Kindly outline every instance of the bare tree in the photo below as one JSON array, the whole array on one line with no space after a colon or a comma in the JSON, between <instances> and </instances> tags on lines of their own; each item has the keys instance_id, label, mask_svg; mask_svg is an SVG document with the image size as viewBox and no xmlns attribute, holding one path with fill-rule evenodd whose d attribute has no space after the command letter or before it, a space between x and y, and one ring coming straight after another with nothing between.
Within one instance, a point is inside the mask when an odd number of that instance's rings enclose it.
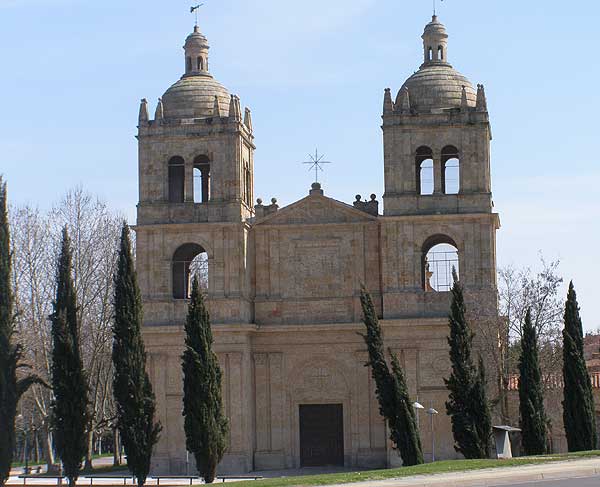
<instances>
[{"instance_id":1,"label":"bare tree","mask_svg":"<svg viewBox=\"0 0 600 487\"><path fill-rule=\"evenodd\" d=\"M120 230L123 218L111 211L104 202L78 187L70 191L46 214L31 206L13 209L15 277L19 330L30 361L39 375L48 378L50 371L50 354L51 346L49 317L53 293L54 259L55 251L62 227L67 224L72 238L73 252L73 273L79 306L78 310L82 341L82 353L89 380L90 400L90 422L87 429L88 451L84 468L91 468L94 439L111 430L114 416L114 408L112 402L112 367L111 356L112 334L111 330L113 285L112 277L115 269ZM51 433L48 426L51 399L51 392L35 387L32 393L45 433L44 455L50 466L54 463L52 451Z\"/></svg>"},{"instance_id":2,"label":"bare tree","mask_svg":"<svg viewBox=\"0 0 600 487\"><path fill-rule=\"evenodd\" d=\"M498 270L498 282L500 321L483 318L478 319L478 333L482 336L480 341L486 352L486 356L492 361L497 373L497 394L494 401L502 421L509 422L509 400L508 395L510 376L516 373L519 353L518 344L521 338L523 325L528 308L530 309L533 323L539 338L540 362L545 382L550 386L560 372L562 365L561 332L562 324L562 305L560 290L563 280L558 272L559 260L549 262L540 255L540 270L535 272L528 268L516 268L511 265Z\"/></svg>"}]
</instances>

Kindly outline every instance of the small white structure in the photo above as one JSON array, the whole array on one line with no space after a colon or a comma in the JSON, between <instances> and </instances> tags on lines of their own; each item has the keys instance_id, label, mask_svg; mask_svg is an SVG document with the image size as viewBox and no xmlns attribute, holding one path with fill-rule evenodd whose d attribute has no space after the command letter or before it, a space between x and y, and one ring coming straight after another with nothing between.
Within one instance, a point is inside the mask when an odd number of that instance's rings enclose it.
<instances>
[{"instance_id":1,"label":"small white structure","mask_svg":"<svg viewBox=\"0 0 600 487\"><path fill-rule=\"evenodd\" d=\"M508 459L512 458L512 453L510 437L509 433L514 432L520 432L521 429L505 425L495 426L493 428L494 433L497 456L498 459Z\"/></svg>"}]
</instances>

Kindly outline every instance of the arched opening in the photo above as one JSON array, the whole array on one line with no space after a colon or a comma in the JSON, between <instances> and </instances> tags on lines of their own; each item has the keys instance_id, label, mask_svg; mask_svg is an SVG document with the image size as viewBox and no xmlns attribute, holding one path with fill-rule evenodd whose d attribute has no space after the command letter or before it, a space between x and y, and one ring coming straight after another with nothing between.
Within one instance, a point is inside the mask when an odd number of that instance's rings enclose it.
<instances>
[{"instance_id":1,"label":"arched opening","mask_svg":"<svg viewBox=\"0 0 600 487\"><path fill-rule=\"evenodd\" d=\"M198 57L197 60L197 70L202 71L203 69L203 61L201 57Z\"/></svg>"},{"instance_id":2,"label":"arched opening","mask_svg":"<svg viewBox=\"0 0 600 487\"><path fill-rule=\"evenodd\" d=\"M433 58L433 50L430 46L428 49L428 58L427 58L430 62Z\"/></svg>"},{"instance_id":3,"label":"arched opening","mask_svg":"<svg viewBox=\"0 0 600 487\"><path fill-rule=\"evenodd\" d=\"M444 53L442 45L438 46L438 59L443 61L444 59Z\"/></svg>"},{"instance_id":4,"label":"arched opening","mask_svg":"<svg viewBox=\"0 0 600 487\"><path fill-rule=\"evenodd\" d=\"M251 174L248 162L244 160L244 200L247 206L252 207L252 198L251 183L252 185L251 178Z\"/></svg>"},{"instance_id":5,"label":"arched opening","mask_svg":"<svg viewBox=\"0 0 600 487\"><path fill-rule=\"evenodd\" d=\"M422 269L423 289L427 292L446 292L450 291L453 285L453 269L459 276L459 258L457 245L451 238L445 235L436 235L428 239L423 246L422 251Z\"/></svg>"},{"instance_id":6,"label":"arched opening","mask_svg":"<svg viewBox=\"0 0 600 487\"><path fill-rule=\"evenodd\" d=\"M417 179L416 183L417 189L420 195L431 195L434 191L434 176L433 153L429 147L422 146L417 149L416 156L416 171Z\"/></svg>"},{"instance_id":7,"label":"arched opening","mask_svg":"<svg viewBox=\"0 0 600 487\"><path fill-rule=\"evenodd\" d=\"M184 203L184 191L185 169L185 163L183 158L178 156L170 158L168 165L168 179L169 203Z\"/></svg>"},{"instance_id":8,"label":"arched opening","mask_svg":"<svg viewBox=\"0 0 600 487\"><path fill-rule=\"evenodd\" d=\"M208 262L208 254L201 245L189 243L181 246L175 251L172 261L172 283L173 297L176 299L188 299L191 293L193 277L197 277L200 289L203 293L208 290L209 269Z\"/></svg>"},{"instance_id":9,"label":"arched opening","mask_svg":"<svg viewBox=\"0 0 600 487\"><path fill-rule=\"evenodd\" d=\"M192 59L191 57L187 57L186 60L186 73L190 73L192 70Z\"/></svg>"},{"instance_id":10,"label":"arched opening","mask_svg":"<svg viewBox=\"0 0 600 487\"><path fill-rule=\"evenodd\" d=\"M194 164L193 168L194 176L194 203L205 203L209 201L210 197L210 159L205 155L200 155L194 159Z\"/></svg>"},{"instance_id":11,"label":"arched opening","mask_svg":"<svg viewBox=\"0 0 600 487\"><path fill-rule=\"evenodd\" d=\"M458 149L453 146L445 146L442 151L442 156L441 160L442 164L442 189L445 194L458 194L460 190L460 158Z\"/></svg>"}]
</instances>

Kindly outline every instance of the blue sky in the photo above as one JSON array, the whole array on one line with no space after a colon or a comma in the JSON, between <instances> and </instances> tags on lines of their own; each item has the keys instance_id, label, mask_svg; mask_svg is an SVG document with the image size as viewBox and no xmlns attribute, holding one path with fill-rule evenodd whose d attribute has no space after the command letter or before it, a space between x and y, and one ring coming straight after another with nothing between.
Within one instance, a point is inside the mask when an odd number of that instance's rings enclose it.
<instances>
[{"instance_id":1,"label":"blue sky","mask_svg":"<svg viewBox=\"0 0 600 487\"><path fill-rule=\"evenodd\" d=\"M485 83L494 136L492 158L494 200L503 225L498 235L498 265L536 266L540 250L547 259L561 258L564 278L575 279L586 329L600 328L600 301L598 297L600 226L598 123L600 108L598 33L600 2L547 0L542 2L446 0L437 11L450 32L448 60L474 83ZM199 24L211 43L211 73L252 109L257 148L255 160L256 195L268 201L274 195L283 206L305 195L313 177L301 163L316 146L334 162L322 177L326 194L350 203L355 194L383 193L381 110L384 87L396 92L406 78L418 68L422 57L420 36L431 15L431 0L305 0L298 2L275 0L205 0ZM11 200L47 208L67 189L79 183L134 219L137 194L137 150L135 136L139 99L149 98L153 110L157 98L183 73L182 44L193 25L187 1L0 0L0 88L3 115L0 119L0 171L9 179Z\"/></svg>"}]
</instances>

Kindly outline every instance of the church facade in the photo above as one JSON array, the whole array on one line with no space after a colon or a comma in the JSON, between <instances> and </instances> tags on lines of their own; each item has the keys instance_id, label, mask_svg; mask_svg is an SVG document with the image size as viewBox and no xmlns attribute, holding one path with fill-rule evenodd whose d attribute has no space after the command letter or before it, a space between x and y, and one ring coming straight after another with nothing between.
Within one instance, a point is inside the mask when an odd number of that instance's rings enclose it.
<instances>
[{"instance_id":1,"label":"church facade","mask_svg":"<svg viewBox=\"0 0 600 487\"><path fill-rule=\"evenodd\" d=\"M229 449L220 467L223 473L322 465L377 468L402 463L390 443L376 399L364 342L358 333L364 331L359 296L362 283L370 291L379 314L387 346L398 354L406 372L411 398L440 412L435 418L436 458L455 458L449 417L445 415L446 390L443 379L450 374L447 339L452 268L457 269L469 300L482 318L498 320L495 239L500 217L493 212L490 163L491 132L483 86L474 87L448 63L448 34L435 15L423 33L424 58L419 70L403 84L394 100L389 89L384 92L383 125L385 192L381 209L375 195L347 204L328 197L318 183L313 184L306 197L284 208L254 200L254 139L251 113L209 73L207 38L196 27L185 43L185 74L162 95L152 119L146 100L142 100L139 119L139 198L137 222L137 268L145 309L144 334L162 434L153 459L154 472L182 473L195 471L186 454L183 426L181 358L191 277L197 275L208 300L217 352L223 372L223 398L230 425ZM429 419L421 411L420 430L426 459L432 456L432 435Z\"/></svg>"}]
</instances>

